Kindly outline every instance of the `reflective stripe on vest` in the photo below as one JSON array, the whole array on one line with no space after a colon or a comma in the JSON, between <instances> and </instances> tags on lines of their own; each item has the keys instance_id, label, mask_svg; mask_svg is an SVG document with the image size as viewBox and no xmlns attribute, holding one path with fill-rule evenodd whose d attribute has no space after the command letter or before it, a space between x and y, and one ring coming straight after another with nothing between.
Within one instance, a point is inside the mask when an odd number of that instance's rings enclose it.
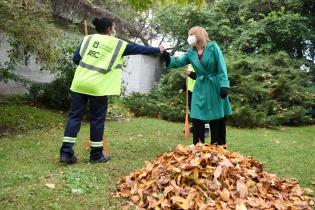
<instances>
[{"instance_id":1,"label":"reflective stripe on vest","mask_svg":"<svg viewBox=\"0 0 315 210\"><path fill-rule=\"evenodd\" d=\"M77 67L71 87L71 91L89 95L97 96L112 95L119 95L121 91L121 82L122 68L123 58L122 60L123 52L125 51L127 43L114 37L109 36L105 35L95 34L84 37L80 50L81 60Z\"/></svg>"},{"instance_id":2,"label":"reflective stripe on vest","mask_svg":"<svg viewBox=\"0 0 315 210\"><path fill-rule=\"evenodd\" d=\"M112 70L113 65L115 62L123 44L123 42L122 40L118 40L118 42L113 54L113 55L110 61L109 65L107 69L94 66L83 62L81 58L81 60L79 64L79 66L83 67L90 70L99 72L100 73L105 74ZM82 53L81 57L85 56L86 52L92 38L92 36L89 36L83 47L82 52ZM114 68L118 69L122 69L122 65L120 64L119 64Z\"/></svg>"}]
</instances>

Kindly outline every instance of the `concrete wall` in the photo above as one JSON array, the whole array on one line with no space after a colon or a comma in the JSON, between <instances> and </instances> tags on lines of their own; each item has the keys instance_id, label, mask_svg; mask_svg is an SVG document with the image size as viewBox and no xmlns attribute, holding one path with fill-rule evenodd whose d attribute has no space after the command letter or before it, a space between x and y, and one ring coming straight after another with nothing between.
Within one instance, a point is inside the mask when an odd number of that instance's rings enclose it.
<instances>
[{"instance_id":1,"label":"concrete wall","mask_svg":"<svg viewBox=\"0 0 315 210\"><path fill-rule=\"evenodd\" d=\"M124 70L122 78L123 80L123 85L126 89L125 95L129 95L135 92L140 93L148 93L154 86L159 80L161 75L162 69L160 58L159 56L137 55L131 55L133 56L128 56L127 60L127 66Z\"/></svg>"},{"instance_id":2,"label":"concrete wall","mask_svg":"<svg viewBox=\"0 0 315 210\"><path fill-rule=\"evenodd\" d=\"M156 82L160 79L161 71L161 65L159 56L135 55L125 57L127 65L123 72L122 80L124 85L126 89L125 94L128 95L134 92L144 93L148 93L152 88ZM40 70L40 66L35 59L33 55L29 61L27 65L21 64L17 66L16 73L30 80L38 82L50 82L54 80L55 76L49 72ZM6 83L0 82L0 95L21 94L27 93L27 89L20 84L13 82ZM8 42L8 38L4 34L0 34L0 64L8 60L7 53L10 48Z\"/></svg>"},{"instance_id":3,"label":"concrete wall","mask_svg":"<svg viewBox=\"0 0 315 210\"><path fill-rule=\"evenodd\" d=\"M16 69L16 73L32 81L43 82L50 82L54 79L54 75L47 71L40 71L41 67L37 62L34 56L31 56L28 61L26 66L24 63L19 64ZM27 89L22 85L18 83L10 81L9 83L0 82L0 95L21 94L27 93ZM8 61L8 55L7 51L11 48L8 42L8 37L3 34L0 34L0 63L2 63Z\"/></svg>"}]
</instances>

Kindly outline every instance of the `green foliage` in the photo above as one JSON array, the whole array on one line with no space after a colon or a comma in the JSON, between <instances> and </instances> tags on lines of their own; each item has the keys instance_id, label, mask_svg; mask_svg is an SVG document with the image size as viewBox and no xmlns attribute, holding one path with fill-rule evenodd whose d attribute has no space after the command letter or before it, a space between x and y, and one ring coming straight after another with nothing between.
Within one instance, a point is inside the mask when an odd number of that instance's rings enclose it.
<instances>
[{"instance_id":1,"label":"green foliage","mask_svg":"<svg viewBox=\"0 0 315 210\"><path fill-rule=\"evenodd\" d=\"M0 116L0 136L14 135L29 132L33 130L47 130L53 128L57 128L61 125L63 128L64 117L58 113L54 113L34 107L21 104L17 103L14 103L15 105L8 103L0 102L1 109Z\"/></svg>"},{"instance_id":2,"label":"green foliage","mask_svg":"<svg viewBox=\"0 0 315 210\"><path fill-rule=\"evenodd\" d=\"M17 1L2 0L0 3L0 17L3 21L0 22L0 27L1 31L14 38L19 45L24 48L28 51L37 55L41 60L46 61L50 61L56 59L57 53L53 44L55 40L58 36L58 32L51 22L51 18L49 10L49 4L40 3L34 0L28 0L26 6L21 0Z\"/></svg>"},{"instance_id":3,"label":"green foliage","mask_svg":"<svg viewBox=\"0 0 315 210\"><path fill-rule=\"evenodd\" d=\"M246 53L270 53L280 51L282 50L288 52L292 57L296 57L300 58L303 57L306 50L312 48L312 43L305 41L311 39L311 34L309 33L308 22L307 18L303 17L298 14L289 13L285 14L282 12L270 12L266 17L259 21L249 20L250 22L242 27L242 32L237 40L232 44L236 46L237 50Z\"/></svg>"},{"instance_id":4,"label":"green foliage","mask_svg":"<svg viewBox=\"0 0 315 210\"><path fill-rule=\"evenodd\" d=\"M200 9L201 8L206 5L206 0L167 0L169 1L163 0L145 0L147 1L139 0L126 0L122 2L125 2L135 9L138 10L146 10L150 7L155 6L163 6L161 5L168 6L174 4L178 6L185 6L185 5L193 3L195 6L195 7ZM119 0L117 1L121 1L123 0Z\"/></svg>"},{"instance_id":5,"label":"green foliage","mask_svg":"<svg viewBox=\"0 0 315 210\"><path fill-rule=\"evenodd\" d=\"M219 1L209 1L207 7L197 10L191 5L180 7L176 5L168 5L157 10L154 14L163 32L177 42L176 49L185 51L187 47L186 39L188 29L195 25L200 25L206 29L210 39L218 42L228 59L229 75L232 87L230 97L234 112L230 121L231 125L252 127L257 126L298 125L315 122L306 114L314 104L314 93L310 90L311 81L314 81L314 57L315 53L314 48L315 39L314 28L314 3L308 0L301 1L297 0L284 1L278 0L271 1L251 0L223 0ZM151 103L151 107L155 106L154 101L158 104L169 99L160 100L163 94L154 89L155 99L153 93L146 96L137 95L138 99L142 101L139 107L146 107L142 104ZM174 119L183 119L183 113L178 110L170 115ZM168 112L168 107L159 110L158 116L162 116L162 112ZM176 94L170 94L167 98L178 98ZM133 110L139 110L137 106L133 103ZM150 109L153 113L156 110Z\"/></svg>"},{"instance_id":6,"label":"green foliage","mask_svg":"<svg viewBox=\"0 0 315 210\"><path fill-rule=\"evenodd\" d=\"M27 64L28 62L29 55L30 55L26 50L15 38L9 36L8 41L9 43L12 48L7 52L9 60L2 63L0 61L0 81L3 82L7 83L10 79L14 81L19 82L25 85L29 82L28 81L21 77L15 74L15 70L17 65L21 63Z\"/></svg>"},{"instance_id":7,"label":"green foliage","mask_svg":"<svg viewBox=\"0 0 315 210\"><path fill-rule=\"evenodd\" d=\"M106 116L107 119L114 119L121 118L125 118L130 116L129 110L124 106L123 101L120 96L109 96L108 99L108 108Z\"/></svg>"},{"instance_id":8,"label":"green foliage","mask_svg":"<svg viewBox=\"0 0 315 210\"><path fill-rule=\"evenodd\" d=\"M186 41L188 29L198 24L207 30L210 39L218 42L224 51L234 50L244 53L256 53L267 54L285 50L291 57L299 58L308 56L310 59L314 60L315 35L313 31L314 15L314 5L307 1L301 1L297 0L285 1L277 0L273 1L249 0L244 1L238 0L223 0L221 1L214 1L210 3L204 8L200 10L194 9L193 5L189 5L181 7L177 5L170 5L160 8L154 13L156 18L154 21L159 23L161 30L173 39L178 40L179 44L177 50L184 50L188 47Z\"/></svg>"},{"instance_id":9,"label":"green foliage","mask_svg":"<svg viewBox=\"0 0 315 210\"><path fill-rule=\"evenodd\" d=\"M35 0L17 1L2 0L0 3L0 17L2 21L0 23L0 32L8 36L9 36L9 43L12 48L8 53L9 60L0 64L0 81L7 82L8 80L12 80L26 84L26 80L20 77L15 74L15 69L18 64L23 63L27 64L30 53L36 56L37 60L46 66L52 65L58 58L59 51L55 45L59 38L60 32L51 22L52 22L50 11L50 5L43 2L39 2Z\"/></svg>"},{"instance_id":10,"label":"green foliage","mask_svg":"<svg viewBox=\"0 0 315 210\"><path fill-rule=\"evenodd\" d=\"M76 67L73 63L71 58L73 53L75 49L78 45L78 40L68 39L65 38L64 42L60 44L61 48L61 53L58 61L53 67L50 71L56 73L56 79L50 83L34 83L30 85L29 90L29 97L33 102L42 104L48 106L52 108L64 109L68 109L70 104L71 95L70 88Z\"/></svg>"},{"instance_id":11,"label":"green foliage","mask_svg":"<svg viewBox=\"0 0 315 210\"><path fill-rule=\"evenodd\" d=\"M278 53L263 57L259 56L232 56L228 58L229 78L231 82L231 93L230 97L234 112L231 118L231 124L237 126L246 126L250 127L257 126L265 127L267 126L290 125L297 125L306 124L314 122L311 117L306 114L309 109L314 106L315 94L311 92L310 81L304 72L299 69L299 63L290 59L288 55L282 51Z\"/></svg>"}]
</instances>

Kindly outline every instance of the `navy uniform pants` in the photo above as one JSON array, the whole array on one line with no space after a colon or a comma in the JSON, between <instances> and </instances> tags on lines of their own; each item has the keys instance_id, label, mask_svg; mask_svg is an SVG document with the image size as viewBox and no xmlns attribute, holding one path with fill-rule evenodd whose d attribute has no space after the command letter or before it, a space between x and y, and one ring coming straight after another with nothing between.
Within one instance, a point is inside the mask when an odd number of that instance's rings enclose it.
<instances>
[{"instance_id":1,"label":"navy uniform pants","mask_svg":"<svg viewBox=\"0 0 315 210\"><path fill-rule=\"evenodd\" d=\"M82 118L88 101L89 101L89 107L90 129L91 151L91 159L97 159L102 157L103 144L102 143L104 131L105 116L106 116L108 104L108 96L94 96L73 92L72 93L72 98L70 110L68 119L67 124L65 128L63 142L60 152L61 154L66 155L72 156L74 153L72 146L76 143L78 131L80 130Z\"/></svg>"}]
</instances>

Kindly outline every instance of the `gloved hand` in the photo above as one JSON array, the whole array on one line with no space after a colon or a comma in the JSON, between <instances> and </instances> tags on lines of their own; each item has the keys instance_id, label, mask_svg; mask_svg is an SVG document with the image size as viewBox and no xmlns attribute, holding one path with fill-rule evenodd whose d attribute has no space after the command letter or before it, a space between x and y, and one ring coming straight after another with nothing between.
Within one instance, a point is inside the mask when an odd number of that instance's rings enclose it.
<instances>
[{"instance_id":1,"label":"gloved hand","mask_svg":"<svg viewBox=\"0 0 315 210\"><path fill-rule=\"evenodd\" d=\"M220 95L222 99L224 99L228 96L229 92L229 88L223 87L221 88L220 89Z\"/></svg>"},{"instance_id":2,"label":"gloved hand","mask_svg":"<svg viewBox=\"0 0 315 210\"><path fill-rule=\"evenodd\" d=\"M186 71L186 75L188 75L191 79L196 80L197 77L195 72L187 70Z\"/></svg>"},{"instance_id":3,"label":"gloved hand","mask_svg":"<svg viewBox=\"0 0 315 210\"><path fill-rule=\"evenodd\" d=\"M166 66L168 66L169 65L171 60L170 57L170 53L165 50L162 52L162 56L165 61Z\"/></svg>"}]
</instances>

